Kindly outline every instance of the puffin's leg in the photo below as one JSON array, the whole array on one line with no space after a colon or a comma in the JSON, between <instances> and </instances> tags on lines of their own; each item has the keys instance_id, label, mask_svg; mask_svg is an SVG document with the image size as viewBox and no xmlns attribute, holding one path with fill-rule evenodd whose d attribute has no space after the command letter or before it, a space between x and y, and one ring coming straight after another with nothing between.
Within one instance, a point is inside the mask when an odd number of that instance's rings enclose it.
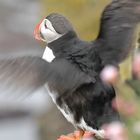
<instances>
[{"instance_id":1,"label":"puffin's leg","mask_svg":"<svg viewBox=\"0 0 140 140\"><path fill-rule=\"evenodd\" d=\"M84 133L84 137L94 137L95 135L96 134L90 131L85 131Z\"/></svg>"},{"instance_id":2,"label":"puffin's leg","mask_svg":"<svg viewBox=\"0 0 140 140\"><path fill-rule=\"evenodd\" d=\"M81 140L85 133L85 131L80 129L81 130L75 131L74 136L75 136L75 140Z\"/></svg>"},{"instance_id":3,"label":"puffin's leg","mask_svg":"<svg viewBox=\"0 0 140 140\"><path fill-rule=\"evenodd\" d=\"M94 137L95 135L95 133L89 131L79 130L80 131L75 131L74 134L76 140L81 140L83 136L84 137Z\"/></svg>"}]
</instances>

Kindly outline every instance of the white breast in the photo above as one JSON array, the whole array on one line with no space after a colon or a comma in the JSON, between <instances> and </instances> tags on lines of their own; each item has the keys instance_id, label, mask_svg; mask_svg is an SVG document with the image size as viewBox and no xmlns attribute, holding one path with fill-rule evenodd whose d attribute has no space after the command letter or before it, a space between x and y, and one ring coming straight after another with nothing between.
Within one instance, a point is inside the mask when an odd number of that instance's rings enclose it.
<instances>
[{"instance_id":1,"label":"white breast","mask_svg":"<svg viewBox=\"0 0 140 140\"><path fill-rule=\"evenodd\" d=\"M48 47L46 46L44 53L42 57L43 59L50 63L51 62L52 62L55 57L52 50Z\"/></svg>"}]
</instances>

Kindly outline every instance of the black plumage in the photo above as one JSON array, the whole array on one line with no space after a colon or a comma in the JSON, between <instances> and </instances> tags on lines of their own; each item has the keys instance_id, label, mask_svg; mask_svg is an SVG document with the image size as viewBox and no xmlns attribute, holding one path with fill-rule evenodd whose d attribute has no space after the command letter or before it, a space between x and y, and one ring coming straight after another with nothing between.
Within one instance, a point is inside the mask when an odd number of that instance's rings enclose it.
<instances>
[{"instance_id":1,"label":"black plumage","mask_svg":"<svg viewBox=\"0 0 140 140\"><path fill-rule=\"evenodd\" d=\"M115 65L121 62L127 56L129 51L136 45L135 43L136 35L137 37L139 32L140 12L140 1L138 0L113 0L105 9L103 12L101 19L99 35L98 35L96 40L95 43L97 43L97 49L98 53L103 61L103 63L104 65L109 64L113 64Z\"/></svg>"},{"instance_id":2,"label":"black plumage","mask_svg":"<svg viewBox=\"0 0 140 140\"><path fill-rule=\"evenodd\" d=\"M96 51L92 49L92 43L84 42L80 40L75 33L71 31L59 39L47 45L53 50L56 57L51 64L52 68L50 71L50 77L48 77L48 84L51 91L57 91L58 95L56 102L60 107L65 109L65 112L67 112L64 107L67 106L69 110L74 116L74 122L76 127L85 130L84 126L80 126L81 121L82 117L88 125L94 129L99 129L104 123L108 123L112 121L116 121L119 120L119 116L116 110L112 106L112 102L115 97L115 92L112 86L105 83L100 79L100 72L103 68L101 60Z\"/></svg>"}]
</instances>

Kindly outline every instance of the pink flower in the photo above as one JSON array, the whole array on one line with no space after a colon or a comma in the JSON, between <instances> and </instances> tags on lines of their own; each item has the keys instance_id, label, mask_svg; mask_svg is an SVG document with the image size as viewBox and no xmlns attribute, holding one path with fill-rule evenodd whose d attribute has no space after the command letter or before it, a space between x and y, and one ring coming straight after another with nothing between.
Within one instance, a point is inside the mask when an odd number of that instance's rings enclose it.
<instances>
[{"instance_id":1,"label":"pink flower","mask_svg":"<svg viewBox=\"0 0 140 140\"><path fill-rule=\"evenodd\" d=\"M108 83L112 83L110 84L116 83L116 82L118 78L119 73L118 75L118 69L115 67L111 65L109 65L105 67L102 71L100 76L102 80Z\"/></svg>"},{"instance_id":2,"label":"pink flower","mask_svg":"<svg viewBox=\"0 0 140 140\"><path fill-rule=\"evenodd\" d=\"M117 98L113 100L112 105L115 109L120 111L123 115L130 116L130 117L136 113L137 112L137 108L135 104L135 103L128 101L126 101L119 97L117 97Z\"/></svg>"},{"instance_id":3,"label":"pink flower","mask_svg":"<svg viewBox=\"0 0 140 140\"><path fill-rule=\"evenodd\" d=\"M112 122L112 123L104 125L102 128L105 130L105 139L110 140L127 140L127 136L123 125L119 122Z\"/></svg>"}]
</instances>

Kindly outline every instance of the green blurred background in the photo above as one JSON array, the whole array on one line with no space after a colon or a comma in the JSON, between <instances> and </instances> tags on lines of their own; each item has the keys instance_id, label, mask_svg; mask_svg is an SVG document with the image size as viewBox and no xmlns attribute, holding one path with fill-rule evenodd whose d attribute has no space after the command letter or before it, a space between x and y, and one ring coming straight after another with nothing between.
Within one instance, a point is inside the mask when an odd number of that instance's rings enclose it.
<instances>
[{"instance_id":1,"label":"green blurred background","mask_svg":"<svg viewBox=\"0 0 140 140\"><path fill-rule=\"evenodd\" d=\"M43 17L47 16L49 13L56 12L60 13L66 16L72 23L80 37L81 38L87 40L92 40L96 37L99 27L99 21L101 13L106 4L110 1L108 0L60 0L62 1L54 0L41 0L43 9L41 15Z\"/></svg>"}]
</instances>

